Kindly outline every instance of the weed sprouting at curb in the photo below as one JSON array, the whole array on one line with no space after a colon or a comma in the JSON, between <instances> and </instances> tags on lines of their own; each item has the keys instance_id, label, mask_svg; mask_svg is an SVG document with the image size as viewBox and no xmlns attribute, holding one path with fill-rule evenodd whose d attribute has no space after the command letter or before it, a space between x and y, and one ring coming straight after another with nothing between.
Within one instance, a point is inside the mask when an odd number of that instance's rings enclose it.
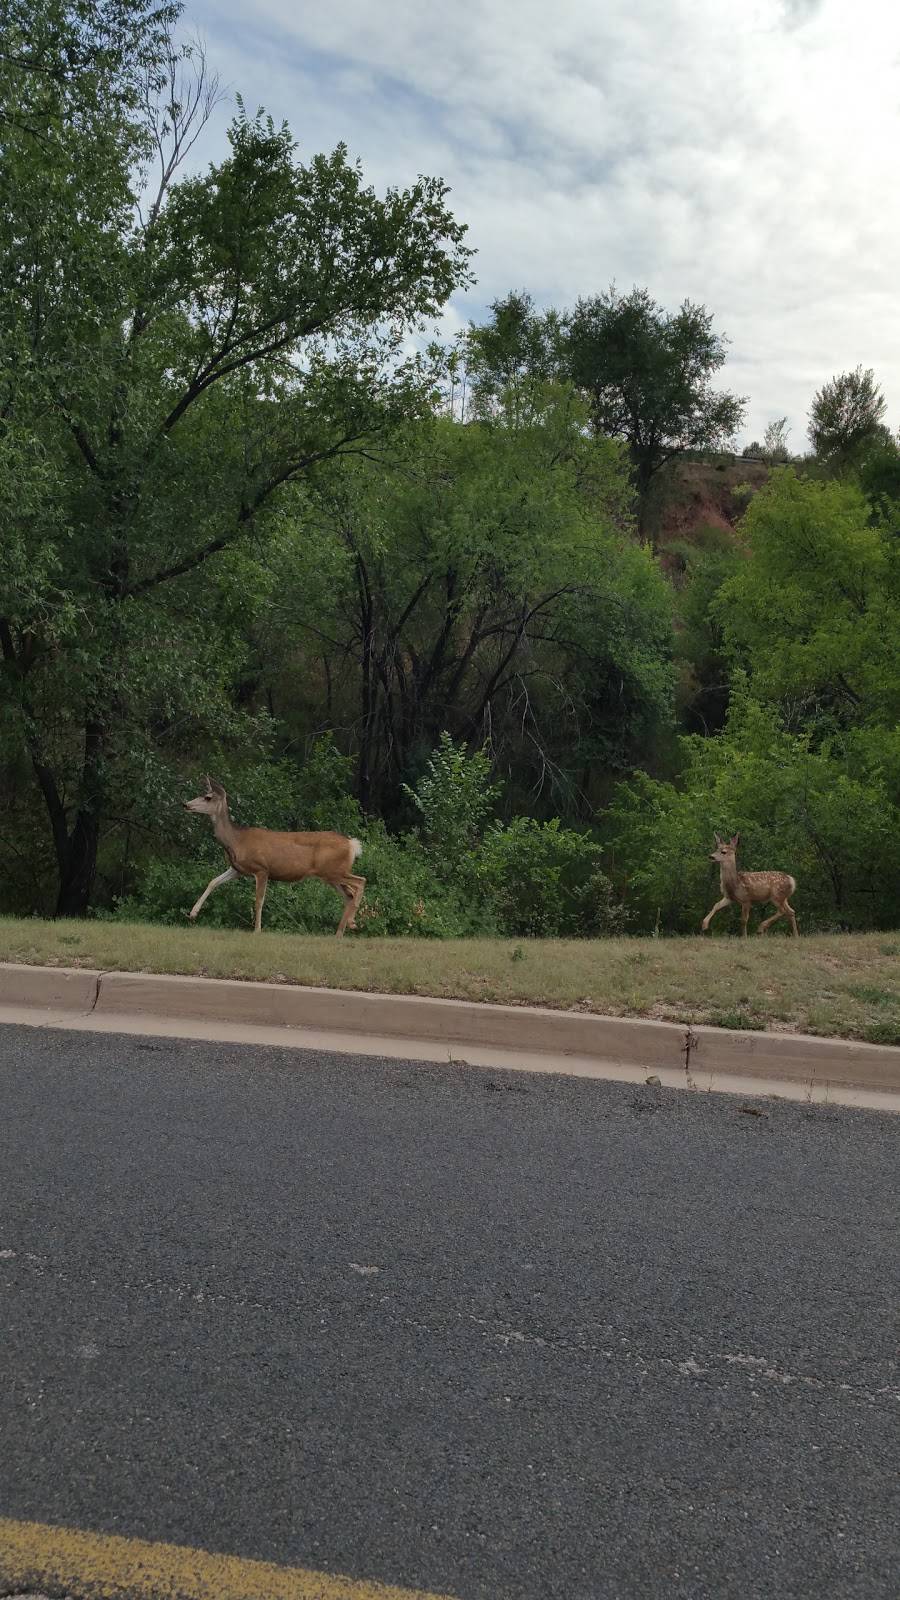
<instances>
[{"instance_id":1,"label":"weed sprouting at curb","mask_svg":"<svg viewBox=\"0 0 900 1600\"><path fill-rule=\"evenodd\" d=\"M691 1057L698 1045L699 1041L693 1031L693 1024L689 1022L684 1036L683 1051L685 1062L685 1083L690 1090L697 1090L697 1085L690 1072Z\"/></svg>"}]
</instances>

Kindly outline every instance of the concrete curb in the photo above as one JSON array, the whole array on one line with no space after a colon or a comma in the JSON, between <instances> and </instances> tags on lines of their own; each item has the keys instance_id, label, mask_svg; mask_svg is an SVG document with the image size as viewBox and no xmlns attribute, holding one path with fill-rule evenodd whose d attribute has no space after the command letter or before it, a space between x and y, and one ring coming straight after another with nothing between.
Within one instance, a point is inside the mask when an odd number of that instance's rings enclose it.
<instances>
[{"instance_id":1,"label":"concrete curb","mask_svg":"<svg viewBox=\"0 0 900 1600\"><path fill-rule=\"evenodd\" d=\"M50 1010L70 1010L80 1013L89 1012L96 1004L101 973L91 970L43 967L0 963L0 1001L21 1006L32 1006Z\"/></svg>"},{"instance_id":2,"label":"concrete curb","mask_svg":"<svg viewBox=\"0 0 900 1600\"><path fill-rule=\"evenodd\" d=\"M592 1059L614 1070L716 1075L850 1087L888 1093L900 1092L900 1048L804 1035L737 1031L557 1010L245 981L0 964L0 1005L94 1018L108 1028L117 1016L144 1020L150 1033L154 1017L169 1030L176 1023L247 1026L379 1038L400 1042L428 1041L447 1048L449 1055L475 1046L546 1057L565 1073L567 1058Z\"/></svg>"}]
</instances>

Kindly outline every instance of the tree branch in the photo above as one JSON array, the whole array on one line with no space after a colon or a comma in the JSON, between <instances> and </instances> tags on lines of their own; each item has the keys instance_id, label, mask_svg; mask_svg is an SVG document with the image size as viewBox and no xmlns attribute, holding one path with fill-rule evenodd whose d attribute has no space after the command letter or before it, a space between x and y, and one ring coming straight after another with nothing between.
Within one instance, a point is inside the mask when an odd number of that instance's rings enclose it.
<instances>
[{"instance_id":1,"label":"tree branch","mask_svg":"<svg viewBox=\"0 0 900 1600\"><path fill-rule=\"evenodd\" d=\"M257 494L251 504L242 507L233 526L184 558L123 588L122 598L136 598L151 591L163 583L188 574L201 566L209 559L229 546L240 534L275 490L316 463L342 453L354 442L355 435L348 435L335 445L294 462L270 480Z\"/></svg>"},{"instance_id":2,"label":"tree branch","mask_svg":"<svg viewBox=\"0 0 900 1600\"><path fill-rule=\"evenodd\" d=\"M417 587L412 596L398 618L392 630L395 637L399 635L431 583L431 575L427 575Z\"/></svg>"},{"instance_id":3,"label":"tree branch","mask_svg":"<svg viewBox=\"0 0 900 1600\"><path fill-rule=\"evenodd\" d=\"M158 431L160 436L167 435L188 409L211 385L236 371L270 356L304 338L308 338L322 330L339 313L335 311L312 320L299 328L295 328L262 346L255 342L252 349L232 360L226 358L251 338L258 340L274 327L283 325L287 317L272 318L269 322L251 330L232 345L226 342L207 362L161 423ZM236 312L229 320L229 336L236 319Z\"/></svg>"},{"instance_id":4,"label":"tree branch","mask_svg":"<svg viewBox=\"0 0 900 1600\"><path fill-rule=\"evenodd\" d=\"M99 478L103 476L99 462L87 437L80 425L67 418L74 439L84 459L92 472Z\"/></svg>"},{"instance_id":5,"label":"tree branch","mask_svg":"<svg viewBox=\"0 0 900 1600\"><path fill-rule=\"evenodd\" d=\"M156 95L149 74L144 85L144 105L160 164L159 185L148 215L146 230L150 234L157 222L165 196L175 172L183 163L222 97L218 73L209 76L205 49L201 39L179 50L169 38L166 49L166 80L164 97ZM186 60L193 65L180 75L179 63ZM171 139L171 150L166 151L167 139Z\"/></svg>"}]
</instances>

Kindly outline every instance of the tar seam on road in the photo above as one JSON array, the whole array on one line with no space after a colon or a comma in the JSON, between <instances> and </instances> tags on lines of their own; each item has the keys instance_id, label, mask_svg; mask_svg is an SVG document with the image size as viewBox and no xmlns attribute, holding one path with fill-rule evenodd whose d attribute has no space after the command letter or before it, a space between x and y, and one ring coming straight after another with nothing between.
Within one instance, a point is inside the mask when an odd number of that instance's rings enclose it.
<instances>
[{"instance_id":1,"label":"tar seam on road","mask_svg":"<svg viewBox=\"0 0 900 1600\"><path fill-rule=\"evenodd\" d=\"M9 1593L44 1585L76 1594L88 1593L92 1600L139 1600L152 1594L153 1600L453 1600L449 1597L368 1580L353 1578L173 1545L0 1518L0 1592Z\"/></svg>"}]
</instances>

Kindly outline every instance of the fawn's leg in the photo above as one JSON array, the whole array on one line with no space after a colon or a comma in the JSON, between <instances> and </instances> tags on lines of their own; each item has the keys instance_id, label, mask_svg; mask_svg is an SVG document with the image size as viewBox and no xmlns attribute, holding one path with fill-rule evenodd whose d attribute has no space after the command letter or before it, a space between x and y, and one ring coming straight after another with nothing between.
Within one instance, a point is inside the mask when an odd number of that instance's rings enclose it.
<instances>
[{"instance_id":1,"label":"fawn's leg","mask_svg":"<svg viewBox=\"0 0 900 1600\"><path fill-rule=\"evenodd\" d=\"M254 932L259 933L261 929L261 916L268 883L268 873L263 871L255 874L256 889L255 906L255 921Z\"/></svg>"},{"instance_id":2,"label":"fawn's leg","mask_svg":"<svg viewBox=\"0 0 900 1600\"><path fill-rule=\"evenodd\" d=\"M799 936L799 932L795 912L786 900L784 903L784 912L789 918L791 924L792 934L795 938Z\"/></svg>"},{"instance_id":3,"label":"fawn's leg","mask_svg":"<svg viewBox=\"0 0 900 1600\"><path fill-rule=\"evenodd\" d=\"M741 928L743 937L748 937L748 925L751 908L750 902L743 902L741 906Z\"/></svg>"},{"instance_id":4,"label":"fawn's leg","mask_svg":"<svg viewBox=\"0 0 900 1600\"><path fill-rule=\"evenodd\" d=\"M777 906L776 912L761 923L758 931L760 935L764 934L768 928L782 916L785 915L785 903L772 902Z\"/></svg>"},{"instance_id":5,"label":"fawn's leg","mask_svg":"<svg viewBox=\"0 0 900 1600\"><path fill-rule=\"evenodd\" d=\"M727 896L718 901L703 920L701 924L701 930L706 932L713 917L722 909L728 907L731 903Z\"/></svg>"},{"instance_id":6,"label":"fawn's leg","mask_svg":"<svg viewBox=\"0 0 900 1600\"><path fill-rule=\"evenodd\" d=\"M203 893L198 899L189 913L190 920L195 920L208 897L216 888L241 876L235 869L230 868L212 879Z\"/></svg>"}]
</instances>

